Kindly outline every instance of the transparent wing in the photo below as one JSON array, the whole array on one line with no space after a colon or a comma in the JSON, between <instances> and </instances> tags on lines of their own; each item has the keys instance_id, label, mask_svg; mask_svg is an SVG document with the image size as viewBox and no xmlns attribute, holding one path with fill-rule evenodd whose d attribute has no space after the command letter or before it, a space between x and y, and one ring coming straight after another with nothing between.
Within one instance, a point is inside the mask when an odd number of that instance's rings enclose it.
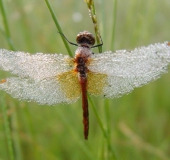
<instances>
[{"instance_id":1,"label":"transparent wing","mask_svg":"<svg viewBox=\"0 0 170 160\"><path fill-rule=\"evenodd\" d=\"M57 79L57 77L53 78L46 79L39 81L35 81L30 79L17 77L13 77L5 80L3 81L5 82L0 83L0 90L3 90L10 94L15 98L19 98L21 100L34 101L39 103L40 104L46 104L50 105L64 103L70 103L74 102L79 98L80 94L80 92L78 92L78 94L71 97L66 94L63 91L61 84ZM74 86L72 83L72 88L74 91ZM70 85L64 87L70 88L69 87L69 86ZM69 80L68 79L68 84L69 84Z\"/></svg>"},{"instance_id":2,"label":"transparent wing","mask_svg":"<svg viewBox=\"0 0 170 160\"><path fill-rule=\"evenodd\" d=\"M106 85L104 88L103 94L107 97L119 97L131 91L136 87L139 87L143 85L160 77L161 74L166 72L167 70L168 65L170 61L170 47L168 42L165 42L147 46L148 47L143 47L137 48L131 51L124 50L116 51L115 53L109 52L98 54L93 55L92 58L91 62L88 67L90 71L98 73L104 74L108 75Z\"/></svg>"},{"instance_id":3,"label":"transparent wing","mask_svg":"<svg viewBox=\"0 0 170 160\"><path fill-rule=\"evenodd\" d=\"M41 80L48 77L52 77L60 73L65 72L69 70L73 67L73 63L72 59L65 55L59 54L47 54L37 53L33 55L32 55L28 53L20 52L16 51L18 52L9 51L4 49L0 49L0 69L5 70L3 71L8 71L21 77L27 77L38 80Z\"/></svg>"},{"instance_id":4,"label":"transparent wing","mask_svg":"<svg viewBox=\"0 0 170 160\"><path fill-rule=\"evenodd\" d=\"M5 79L0 81L0 90L3 90L10 94L14 97L24 100L37 102L41 104L47 104L49 105L63 103L71 103L75 101L79 98L81 92L78 81L77 74L72 71L74 66L73 59L61 54L45 54L39 53L32 55L28 53L20 52L16 52L0 49L0 69L5 71L9 71L19 77L14 77ZM74 94L71 94L73 90L74 90Z\"/></svg>"}]
</instances>

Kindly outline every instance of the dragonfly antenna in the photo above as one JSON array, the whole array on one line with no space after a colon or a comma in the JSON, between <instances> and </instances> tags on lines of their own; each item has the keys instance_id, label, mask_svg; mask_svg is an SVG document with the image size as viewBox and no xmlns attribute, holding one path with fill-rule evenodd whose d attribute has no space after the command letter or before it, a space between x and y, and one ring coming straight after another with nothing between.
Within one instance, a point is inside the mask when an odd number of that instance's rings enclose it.
<instances>
[{"instance_id":1,"label":"dragonfly antenna","mask_svg":"<svg viewBox=\"0 0 170 160\"><path fill-rule=\"evenodd\" d=\"M66 41L72 45L79 46L77 44L69 41L64 34L58 31L57 32L64 37Z\"/></svg>"}]
</instances>

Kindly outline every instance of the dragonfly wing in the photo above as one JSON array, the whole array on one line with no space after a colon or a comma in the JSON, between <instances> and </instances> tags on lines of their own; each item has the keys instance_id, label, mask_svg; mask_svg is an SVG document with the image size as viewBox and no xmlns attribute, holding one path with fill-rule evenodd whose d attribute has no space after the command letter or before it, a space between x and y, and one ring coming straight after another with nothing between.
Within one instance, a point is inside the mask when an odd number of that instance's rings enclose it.
<instances>
[{"instance_id":1,"label":"dragonfly wing","mask_svg":"<svg viewBox=\"0 0 170 160\"><path fill-rule=\"evenodd\" d=\"M17 51L17 52L5 50L6 49L0 49L0 69L4 70L5 71L9 71L14 74L19 76L20 77L27 77L38 80L42 80L49 77L52 77L63 72L65 72L72 69L73 67L73 59L69 58L70 57L65 55L59 54L47 54L37 53L33 55L26 53Z\"/></svg>"},{"instance_id":2,"label":"dragonfly wing","mask_svg":"<svg viewBox=\"0 0 170 160\"><path fill-rule=\"evenodd\" d=\"M73 80L74 75L69 75L71 72L66 75L62 76L62 74L59 79L57 76L52 78L37 81L27 78L15 77L8 78L5 80L1 81L0 86L0 90L3 90L10 94L15 98L19 98L21 100L34 101L39 103L40 104L46 104L50 105L64 103L70 103L74 102L79 98L80 94L79 84L77 83L76 85L75 81L75 77ZM66 80L62 79L68 76L72 76L72 79ZM65 90L63 90L64 85L65 86ZM74 91L74 94L70 94Z\"/></svg>"},{"instance_id":3,"label":"dragonfly wing","mask_svg":"<svg viewBox=\"0 0 170 160\"><path fill-rule=\"evenodd\" d=\"M91 61L88 67L88 68L91 72L103 74L107 75L107 79L105 87L103 88L103 92L102 94L106 96L111 98L115 97L119 97L132 91L134 88L139 87L151 81L155 80L160 77L161 74L167 72L168 65L170 62L170 46L168 42L164 42L166 43L160 43L143 47L137 48L131 51L124 50L116 51L115 53L109 52L102 53L100 54L96 54L92 56Z\"/></svg>"},{"instance_id":4,"label":"dragonfly wing","mask_svg":"<svg viewBox=\"0 0 170 160\"><path fill-rule=\"evenodd\" d=\"M65 55L59 54L45 54L39 53L32 55L28 53L20 52L16 52L0 49L0 69L5 71L9 71L19 77L14 77L3 80L0 81L0 90L4 90L8 93L12 95L13 97L29 101L33 101L37 102L41 104L50 104L48 105L63 103L70 103L75 101L79 98L80 94L80 87L78 81L77 75L72 71L74 66L73 59ZM74 90L74 94L72 93Z\"/></svg>"}]
</instances>

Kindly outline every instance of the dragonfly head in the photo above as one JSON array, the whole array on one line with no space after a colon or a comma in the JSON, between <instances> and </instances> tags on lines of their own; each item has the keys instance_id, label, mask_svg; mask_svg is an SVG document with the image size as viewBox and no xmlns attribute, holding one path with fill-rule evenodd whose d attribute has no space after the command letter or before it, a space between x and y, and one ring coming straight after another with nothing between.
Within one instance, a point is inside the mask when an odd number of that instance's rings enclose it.
<instances>
[{"instance_id":1,"label":"dragonfly head","mask_svg":"<svg viewBox=\"0 0 170 160\"><path fill-rule=\"evenodd\" d=\"M77 44L83 47L91 48L95 43L95 39L92 33L91 33L87 31L82 31L84 32L81 32L77 35L76 40Z\"/></svg>"}]
</instances>

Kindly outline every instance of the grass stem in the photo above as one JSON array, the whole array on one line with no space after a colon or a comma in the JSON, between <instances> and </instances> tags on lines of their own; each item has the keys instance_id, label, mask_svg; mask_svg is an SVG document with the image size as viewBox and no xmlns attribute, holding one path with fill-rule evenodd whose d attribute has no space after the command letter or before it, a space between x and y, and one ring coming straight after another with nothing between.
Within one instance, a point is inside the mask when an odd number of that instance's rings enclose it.
<instances>
[{"instance_id":1,"label":"grass stem","mask_svg":"<svg viewBox=\"0 0 170 160\"><path fill-rule=\"evenodd\" d=\"M89 11L90 16L94 25L94 29L96 37L97 44L101 44L102 43L101 39L101 35L100 35L98 23L96 13L95 6L93 0L85 0L85 1L87 4ZM102 51L102 46L100 46L98 47L100 54Z\"/></svg>"},{"instance_id":2,"label":"grass stem","mask_svg":"<svg viewBox=\"0 0 170 160\"><path fill-rule=\"evenodd\" d=\"M5 29L5 34L4 34L8 43L8 44L10 48L10 49L15 50L15 48L12 41L10 32L9 28L6 14L3 2L3 0L0 0L0 10L2 15L4 27Z\"/></svg>"},{"instance_id":3,"label":"grass stem","mask_svg":"<svg viewBox=\"0 0 170 160\"><path fill-rule=\"evenodd\" d=\"M63 33L58 21L55 14L49 1L50 0L45 0L45 1L50 12L54 22L59 32L62 33ZM73 55L68 44L68 43L62 35L60 34L60 35L65 46L68 52L69 56L73 57Z\"/></svg>"},{"instance_id":4,"label":"grass stem","mask_svg":"<svg viewBox=\"0 0 170 160\"><path fill-rule=\"evenodd\" d=\"M7 107L4 100L4 95L2 95L0 101L1 99L1 105L3 118L5 130L5 134L6 136L8 149L10 160L14 160L14 152L12 142L12 138L11 131L8 118L7 111Z\"/></svg>"}]
</instances>

